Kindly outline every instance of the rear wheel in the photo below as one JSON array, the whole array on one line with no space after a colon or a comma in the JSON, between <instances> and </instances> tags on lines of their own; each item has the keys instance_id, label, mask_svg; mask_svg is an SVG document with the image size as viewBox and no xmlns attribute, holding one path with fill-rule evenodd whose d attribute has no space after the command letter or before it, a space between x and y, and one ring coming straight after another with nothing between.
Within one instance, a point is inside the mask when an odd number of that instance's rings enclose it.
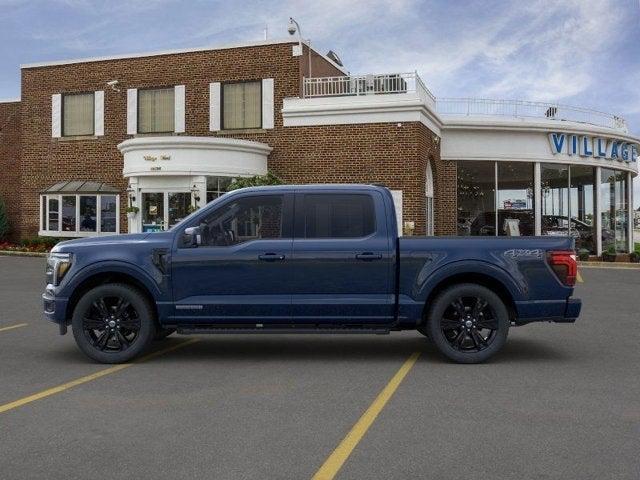
<instances>
[{"instance_id":1,"label":"rear wheel","mask_svg":"<svg viewBox=\"0 0 640 480\"><path fill-rule=\"evenodd\" d=\"M485 361L499 351L505 345L510 323L507 309L500 297L485 287L475 284L460 284L449 287L437 296L430 309L428 319L427 328L428 336L442 353L448 358L458 363L477 363Z\"/></svg>"},{"instance_id":2,"label":"rear wheel","mask_svg":"<svg viewBox=\"0 0 640 480\"><path fill-rule=\"evenodd\" d=\"M72 319L72 328L74 337L78 346L87 356L101 363L120 363L129 361L145 350L154 338L156 330L152 308L147 298L138 290L126 284L104 284L96 287L85 293L76 306Z\"/></svg>"}]
</instances>

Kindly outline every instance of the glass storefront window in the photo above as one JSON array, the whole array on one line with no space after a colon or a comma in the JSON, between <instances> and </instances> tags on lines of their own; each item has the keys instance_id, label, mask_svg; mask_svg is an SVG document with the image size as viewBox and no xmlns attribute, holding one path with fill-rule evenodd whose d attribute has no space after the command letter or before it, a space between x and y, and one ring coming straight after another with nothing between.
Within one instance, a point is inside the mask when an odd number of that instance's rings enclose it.
<instances>
[{"instance_id":1,"label":"glass storefront window","mask_svg":"<svg viewBox=\"0 0 640 480\"><path fill-rule=\"evenodd\" d=\"M62 196L62 230L76 232L76 196Z\"/></svg>"},{"instance_id":2,"label":"glass storefront window","mask_svg":"<svg viewBox=\"0 0 640 480\"><path fill-rule=\"evenodd\" d=\"M627 200L628 190L627 173L625 172L602 168L601 173L600 198L602 230L602 248L603 252L626 252L628 249L628 215Z\"/></svg>"},{"instance_id":3,"label":"glass storefront window","mask_svg":"<svg viewBox=\"0 0 640 480\"><path fill-rule=\"evenodd\" d=\"M535 231L534 204L534 168L533 163L525 162L498 162L498 193L497 197L498 217L498 235L505 236L527 236L534 235Z\"/></svg>"},{"instance_id":4,"label":"glass storefront window","mask_svg":"<svg viewBox=\"0 0 640 480\"><path fill-rule=\"evenodd\" d=\"M41 195L42 213L43 217L40 234L62 237L90 236L97 233L118 233L118 225L117 221L119 213L118 196L114 194L96 194L92 195L82 194L46 194Z\"/></svg>"},{"instance_id":5,"label":"glass storefront window","mask_svg":"<svg viewBox=\"0 0 640 480\"><path fill-rule=\"evenodd\" d=\"M594 204L595 194L595 168L586 166L572 165L570 168L570 196L569 201L570 205L571 231L576 240L576 250L585 249L594 255L596 252L596 235L595 208Z\"/></svg>"},{"instance_id":6,"label":"glass storefront window","mask_svg":"<svg viewBox=\"0 0 640 480\"><path fill-rule=\"evenodd\" d=\"M56 196L55 198L49 198L48 203L48 230L52 230L57 231L59 228L59 200Z\"/></svg>"},{"instance_id":7,"label":"glass storefront window","mask_svg":"<svg viewBox=\"0 0 640 480\"><path fill-rule=\"evenodd\" d=\"M495 162L479 161L459 161L457 165L457 213L458 235L495 235Z\"/></svg>"},{"instance_id":8,"label":"glass storefront window","mask_svg":"<svg viewBox=\"0 0 640 480\"><path fill-rule=\"evenodd\" d=\"M96 196L80 196L80 231L89 232L96 232L97 222L97 207Z\"/></svg>"},{"instance_id":9,"label":"glass storefront window","mask_svg":"<svg viewBox=\"0 0 640 480\"><path fill-rule=\"evenodd\" d=\"M188 215L190 204L191 206L191 193L178 192L174 193L169 193L168 197L169 229L179 222Z\"/></svg>"},{"instance_id":10,"label":"glass storefront window","mask_svg":"<svg viewBox=\"0 0 640 480\"><path fill-rule=\"evenodd\" d=\"M207 189L206 198L206 202L208 203L214 200L222 195L227 192L227 189L233 179L231 177L227 177L209 176L207 179L206 191Z\"/></svg>"},{"instance_id":11,"label":"glass storefront window","mask_svg":"<svg viewBox=\"0 0 640 480\"><path fill-rule=\"evenodd\" d=\"M117 208L116 195L110 196L103 195L101 198L101 221L100 219L101 227L100 225L101 232L111 232L115 233L116 231Z\"/></svg>"},{"instance_id":12,"label":"glass storefront window","mask_svg":"<svg viewBox=\"0 0 640 480\"><path fill-rule=\"evenodd\" d=\"M569 214L569 166L558 164L547 164L543 163L540 167L541 179L541 233L544 235L570 235Z\"/></svg>"},{"instance_id":13,"label":"glass storefront window","mask_svg":"<svg viewBox=\"0 0 640 480\"><path fill-rule=\"evenodd\" d=\"M142 196L142 226L143 232L158 231L164 229L164 193L160 192L153 192L151 193L143 193Z\"/></svg>"}]
</instances>

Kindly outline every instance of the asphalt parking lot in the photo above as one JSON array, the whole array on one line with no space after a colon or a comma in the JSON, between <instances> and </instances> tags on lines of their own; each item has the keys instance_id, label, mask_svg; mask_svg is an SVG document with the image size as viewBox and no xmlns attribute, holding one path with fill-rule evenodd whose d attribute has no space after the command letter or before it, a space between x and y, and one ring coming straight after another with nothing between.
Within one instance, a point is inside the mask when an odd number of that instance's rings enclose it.
<instances>
[{"instance_id":1,"label":"asphalt parking lot","mask_svg":"<svg viewBox=\"0 0 640 480\"><path fill-rule=\"evenodd\" d=\"M42 321L40 295L43 285L43 258L0 257L0 479L152 478L157 479L312 479L325 463L372 404L381 411L343 445L350 453L341 465L329 460L337 479L639 479L640 470L640 270L583 269L576 295L583 298L583 315L575 325L537 324L511 330L506 349L493 362L482 365L457 365L445 362L419 333L408 332L382 336L230 336L172 337L156 344L157 357L107 372L107 366L91 363L77 350L71 335L59 336L55 325ZM404 365L406 374L386 403L380 404L378 396ZM413 366L404 363L415 353L421 354ZM82 383L54 388L82 378Z\"/></svg>"}]
</instances>

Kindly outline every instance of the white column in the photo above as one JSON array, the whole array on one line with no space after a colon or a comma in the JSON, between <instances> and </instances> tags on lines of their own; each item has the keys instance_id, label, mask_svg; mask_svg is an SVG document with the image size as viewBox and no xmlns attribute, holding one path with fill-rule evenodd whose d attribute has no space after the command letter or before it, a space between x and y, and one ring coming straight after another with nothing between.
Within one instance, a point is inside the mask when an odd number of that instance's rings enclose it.
<instances>
[{"instance_id":1,"label":"white column","mask_svg":"<svg viewBox=\"0 0 640 480\"><path fill-rule=\"evenodd\" d=\"M541 194L541 167L540 162L534 162L534 203L535 235L541 235L541 219L542 215Z\"/></svg>"},{"instance_id":2,"label":"white column","mask_svg":"<svg viewBox=\"0 0 640 480\"><path fill-rule=\"evenodd\" d=\"M600 194L601 174L601 167L596 167L595 183L594 202L595 212L596 238L596 253L598 256L602 255L602 235L601 212Z\"/></svg>"},{"instance_id":3,"label":"white column","mask_svg":"<svg viewBox=\"0 0 640 480\"><path fill-rule=\"evenodd\" d=\"M633 200L633 178L631 173L627 171L627 186L628 184L627 200L628 208L627 206L628 222L628 251L633 253L634 249L634 223Z\"/></svg>"},{"instance_id":4,"label":"white column","mask_svg":"<svg viewBox=\"0 0 640 480\"><path fill-rule=\"evenodd\" d=\"M135 200L130 203L131 206L136 206L140 209L137 215L132 218L128 218L128 233L137 233L141 232L142 218L143 213L142 210L142 203L141 194L138 183L138 177L130 177L129 181ZM127 200L127 206L129 206L129 200Z\"/></svg>"}]
</instances>

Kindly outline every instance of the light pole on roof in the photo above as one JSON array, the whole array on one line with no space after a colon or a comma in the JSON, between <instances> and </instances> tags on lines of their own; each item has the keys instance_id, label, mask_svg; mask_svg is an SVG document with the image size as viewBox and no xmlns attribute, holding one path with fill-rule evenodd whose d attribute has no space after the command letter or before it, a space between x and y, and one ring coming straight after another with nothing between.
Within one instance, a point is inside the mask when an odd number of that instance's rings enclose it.
<instances>
[{"instance_id":1,"label":"light pole on roof","mask_svg":"<svg viewBox=\"0 0 640 480\"><path fill-rule=\"evenodd\" d=\"M299 47L301 56L303 52L303 40L299 23L291 16L289 19L289 24L287 29L289 34L293 36L297 31L298 35ZM308 52L308 77L311 78L311 47L310 49L311 39L307 40Z\"/></svg>"}]
</instances>

